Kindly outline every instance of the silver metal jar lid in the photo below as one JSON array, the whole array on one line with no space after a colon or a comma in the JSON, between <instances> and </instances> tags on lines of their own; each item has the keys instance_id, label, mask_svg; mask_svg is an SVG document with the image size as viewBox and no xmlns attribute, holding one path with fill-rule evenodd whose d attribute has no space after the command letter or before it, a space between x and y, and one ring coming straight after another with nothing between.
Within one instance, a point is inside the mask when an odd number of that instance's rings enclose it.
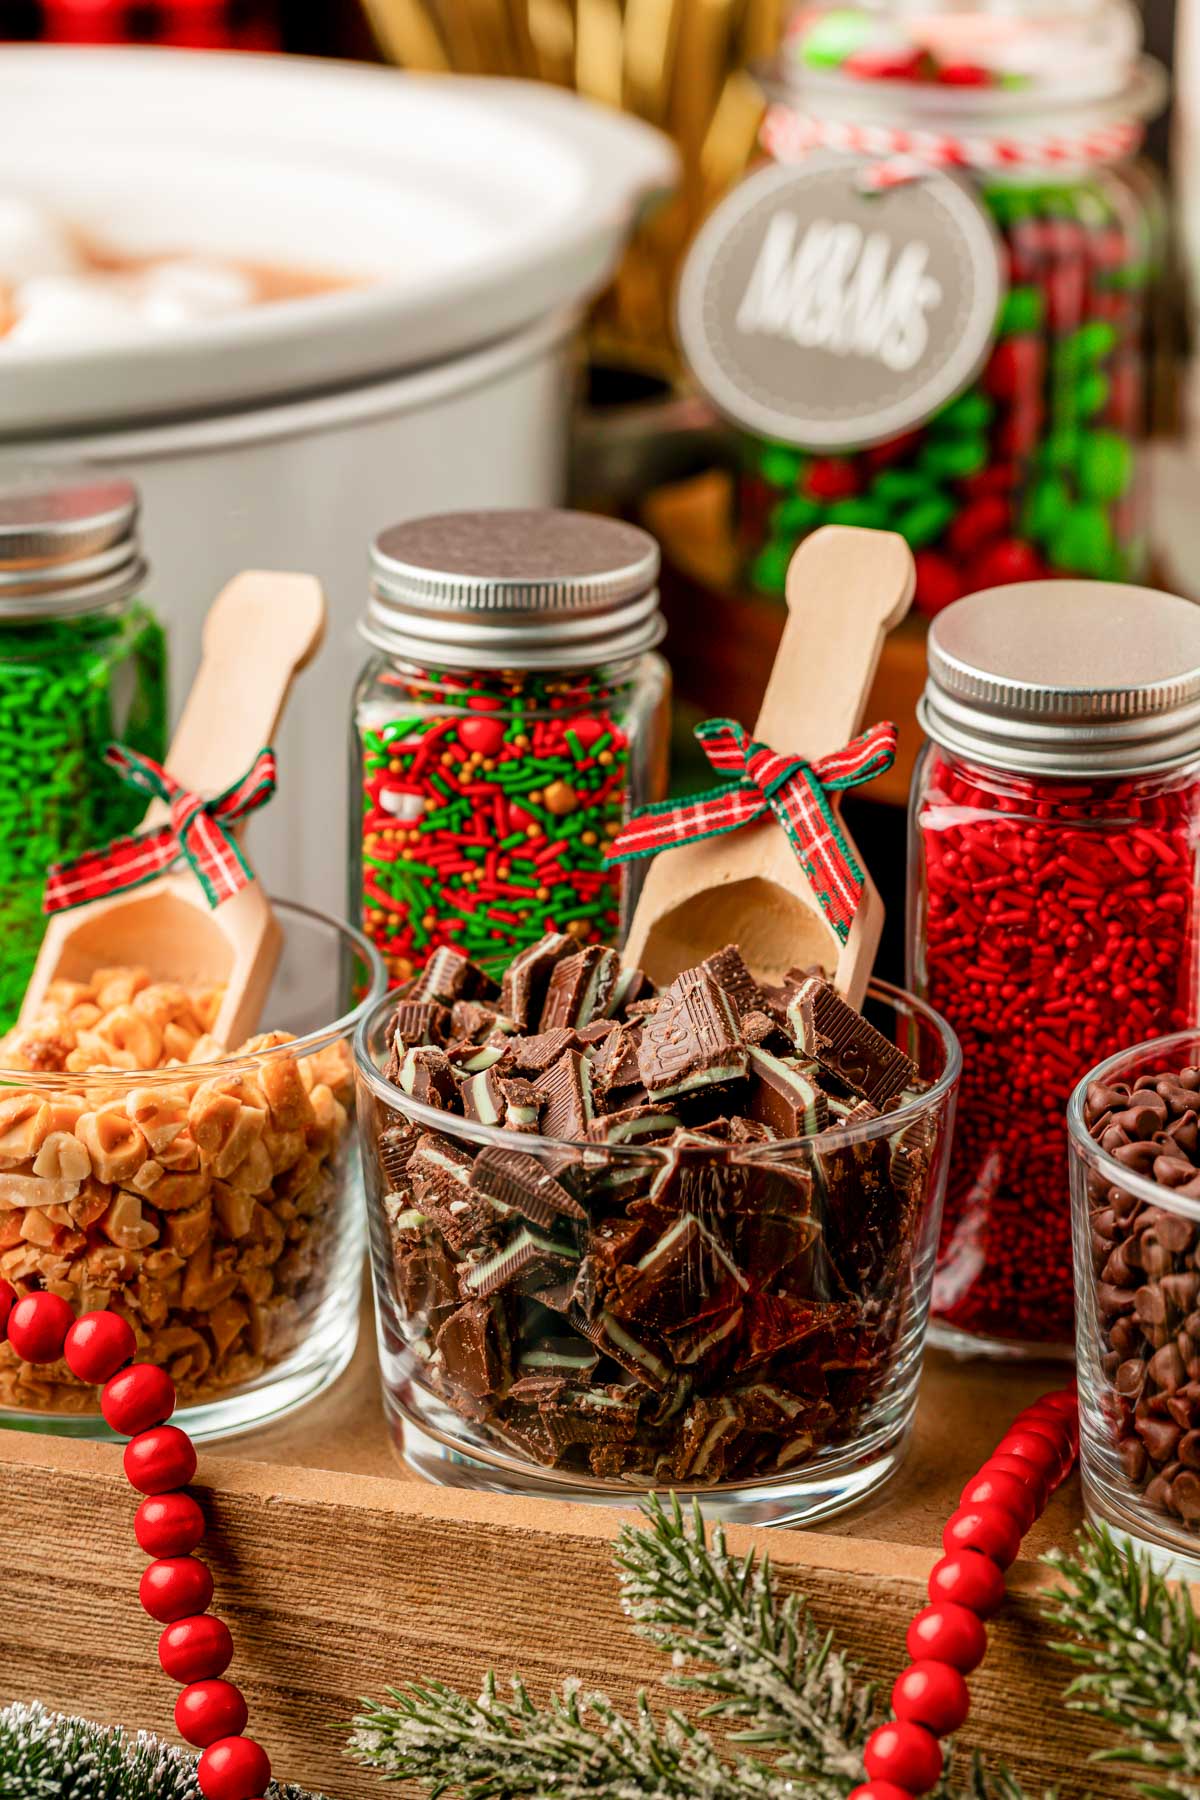
<instances>
[{"instance_id":1,"label":"silver metal jar lid","mask_svg":"<svg viewBox=\"0 0 1200 1800\"><path fill-rule=\"evenodd\" d=\"M636 526L581 512L547 509L499 509L434 515L390 527L377 537L371 549L371 584L362 633L375 648L429 666L551 669L627 659L655 646L665 632L656 585L660 559L655 539Z\"/></svg>"},{"instance_id":2,"label":"silver metal jar lid","mask_svg":"<svg viewBox=\"0 0 1200 1800\"><path fill-rule=\"evenodd\" d=\"M129 480L89 469L17 464L0 466L0 624L97 610L132 595L146 575L137 530L139 496Z\"/></svg>"},{"instance_id":3,"label":"silver metal jar lid","mask_svg":"<svg viewBox=\"0 0 1200 1800\"><path fill-rule=\"evenodd\" d=\"M928 679L917 713L927 736L953 753L1008 770L1060 776L1148 772L1174 766L1200 754L1200 605L1156 590L1107 582L1048 580L989 589L966 597L935 616L928 639Z\"/></svg>"}]
</instances>

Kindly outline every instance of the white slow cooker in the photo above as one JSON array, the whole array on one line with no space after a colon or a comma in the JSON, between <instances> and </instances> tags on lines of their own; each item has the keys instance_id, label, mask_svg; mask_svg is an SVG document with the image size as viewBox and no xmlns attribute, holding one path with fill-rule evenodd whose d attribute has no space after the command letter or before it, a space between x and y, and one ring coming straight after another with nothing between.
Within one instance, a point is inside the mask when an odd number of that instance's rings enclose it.
<instances>
[{"instance_id":1,"label":"white slow cooker","mask_svg":"<svg viewBox=\"0 0 1200 1800\"><path fill-rule=\"evenodd\" d=\"M128 254L203 252L359 278L360 285L196 324L128 346L0 349L0 457L99 462L126 471L142 489L150 598L169 627L176 701L191 680L206 603L233 572L248 565L314 571L327 585L331 626L325 650L297 685L280 737L281 793L255 825L251 854L271 888L336 912L345 908L346 737L350 689L365 653L354 628L364 600L367 542L382 525L430 510L555 503L564 492L576 329L583 306L611 273L640 206L669 187L677 170L668 141L639 123L538 84L425 76L303 60L145 50L9 48L0 51L0 184L55 211L111 248Z\"/></svg>"}]
</instances>

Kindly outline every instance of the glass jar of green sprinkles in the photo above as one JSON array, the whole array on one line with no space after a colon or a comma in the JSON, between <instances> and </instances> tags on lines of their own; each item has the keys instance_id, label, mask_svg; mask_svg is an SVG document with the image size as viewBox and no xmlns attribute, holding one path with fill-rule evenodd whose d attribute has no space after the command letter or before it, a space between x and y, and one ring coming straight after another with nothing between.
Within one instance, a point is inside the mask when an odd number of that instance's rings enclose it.
<instances>
[{"instance_id":1,"label":"glass jar of green sprinkles","mask_svg":"<svg viewBox=\"0 0 1200 1800\"><path fill-rule=\"evenodd\" d=\"M351 736L353 841L350 862L351 913L382 954L393 982L406 981L441 945L453 945L485 967L500 967L550 929L570 933L582 943L618 941L629 918L641 865L606 868L604 853L630 811L665 793L669 674L655 647L665 631L657 596L658 550L653 538L634 526L586 514L551 510L496 510L422 518L383 531L372 546L372 581L362 632L373 651L355 690Z\"/></svg>"},{"instance_id":2,"label":"glass jar of green sprinkles","mask_svg":"<svg viewBox=\"0 0 1200 1800\"><path fill-rule=\"evenodd\" d=\"M146 803L102 763L104 747L114 738L158 759L164 754L166 718L165 640L160 624L136 596L147 572L137 539L138 494L131 482L98 472L22 466L0 470L0 1030L7 1029L18 1011L43 933L41 904L47 866L137 827Z\"/></svg>"}]
</instances>

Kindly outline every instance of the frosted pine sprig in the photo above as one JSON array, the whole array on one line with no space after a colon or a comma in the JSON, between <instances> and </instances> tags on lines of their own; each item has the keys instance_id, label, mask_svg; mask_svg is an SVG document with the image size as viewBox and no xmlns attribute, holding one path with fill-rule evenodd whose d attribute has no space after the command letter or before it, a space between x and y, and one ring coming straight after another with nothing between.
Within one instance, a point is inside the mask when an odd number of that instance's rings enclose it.
<instances>
[{"instance_id":1,"label":"frosted pine sprig","mask_svg":"<svg viewBox=\"0 0 1200 1800\"><path fill-rule=\"evenodd\" d=\"M196 1781L197 1756L143 1732L133 1733L50 1712L37 1702L30 1704L15 1703L0 1709L0 1800L202 1800ZM289 1784L273 1783L269 1791L272 1800L323 1800Z\"/></svg>"}]
</instances>

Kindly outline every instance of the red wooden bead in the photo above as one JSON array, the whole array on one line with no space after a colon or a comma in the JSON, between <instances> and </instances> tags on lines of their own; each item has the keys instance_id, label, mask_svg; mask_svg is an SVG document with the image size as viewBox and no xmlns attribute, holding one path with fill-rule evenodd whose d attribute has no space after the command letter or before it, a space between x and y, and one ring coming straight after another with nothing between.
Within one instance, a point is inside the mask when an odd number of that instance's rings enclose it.
<instances>
[{"instance_id":1,"label":"red wooden bead","mask_svg":"<svg viewBox=\"0 0 1200 1800\"><path fill-rule=\"evenodd\" d=\"M151 1363L138 1363L119 1372L106 1383L101 1396L101 1410L112 1431L132 1437L166 1421L174 1410L176 1396L174 1384L166 1371Z\"/></svg>"},{"instance_id":2,"label":"red wooden bead","mask_svg":"<svg viewBox=\"0 0 1200 1800\"><path fill-rule=\"evenodd\" d=\"M219 1679L206 1679L193 1682L184 1688L178 1697L174 1711L176 1729L185 1740L198 1748L205 1748L220 1739L238 1737L244 1732L248 1719L247 1704L239 1689L230 1682Z\"/></svg>"},{"instance_id":3,"label":"red wooden bead","mask_svg":"<svg viewBox=\"0 0 1200 1800\"><path fill-rule=\"evenodd\" d=\"M1005 1584L1003 1574L991 1559L974 1550L962 1550L942 1558L930 1573L928 1584L929 1599L936 1606L948 1601L964 1607L981 1618L991 1617L1000 1607L1005 1597Z\"/></svg>"},{"instance_id":4,"label":"red wooden bead","mask_svg":"<svg viewBox=\"0 0 1200 1800\"><path fill-rule=\"evenodd\" d=\"M205 1520L199 1504L189 1493L167 1492L149 1496L140 1503L135 1516L134 1527L136 1539L142 1550L154 1557L186 1556L199 1545L205 1534Z\"/></svg>"},{"instance_id":5,"label":"red wooden bead","mask_svg":"<svg viewBox=\"0 0 1200 1800\"><path fill-rule=\"evenodd\" d=\"M69 1304L58 1295L48 1292L40 1292L18 1299L7 1317L7 1340L19 1358L31 1364L52 1364L61 1358L67 1332L74 1320L74 1313Z\"/></svg>"},{"instance_id":6,"label":"red wooden bead","mask_svg":"<svg viewBox=\"0 0 1200 1800\"><path fill-rule=\"evenodd\" d=\"M960 1549L976 1549L989 1556L1002 1568L1007 1568L1018 1555L1022 1534L1021 1528L1011 1513L994 1504L975 1504L958 1508L944 1527L942 1538L943 1546L948 1553Z\"/></svg>"},{"instance_id":7,"label":"red wooden bead","mask_svg":"<svg viewBox=\"0 0 1200 1800\"><path fill-rule=\"evenodd\" d=\"M995 1472L1002 1472L1014 1475L1028 1487L1039 1513L1045 1508L1050 1489L1050 1485L1044 1472L1025 1458L1015 1454L997 1453L987 1460L980 1471L980 1475Z\"/></svg>"},{"instance_id":8,"label":"red wooden bead","mask_svg":"<svg viewBox=\"0 0 1200 1800\"><path fill-rule=\"evenodd\" d=\"M970 1702L969 1690L961 1673L950 1665L940 1661L924 1659L913 1663L897 1680L892 1691L892 1707L898 1719L924 1726L938 1737L956 1731L968 1717Z\"/></svg>"},{"instance_id":9,"label":"red wooden bead","mask_svg":"<svg viewBox=\"0 0 1200 1800\"><path fill-rule=\"evenodd\" d=\"M964 1674L970 1673L983 1660L987 1643L986 1631L976 1613L957 1603L943 1602L926 1608L913 1618L906 1635L906 1648L913 1661L934 1660L947 1663Z\"/></svg>"},{"instance_id":10,"label":"red wooden bead","mask_svg":"<svg viewBox=\"0 0 1200 1800\"><path fill-rule=\"evenodd\" d=\"M1078 1410L1078 1397L1076 1389L1068 1388L1051 1392L1039 1397L1035 1405L1063 1413L1064 1416L1077 1418Z\"/></svg>"},{"instance_id":11,"label":"red wooden bead","mask_svg":"<svg viewBox=\"0 0 1200 1800\"><path fill-rule=\"evenodd\" d=\"M160 1636L158 1650L160 1665L169 1677L181 1683L192 1683L222 1675L232 1661L234 1646L228 1625L208 1613L182 1618L168 1624Z\"/></svg>"},{"instance_id":12,"label":"red wooden bead","mask_svg":"<svg viewBox=\"0 0 1200 1800\"><path fill-rule=\"evenodd\" d=\"M867 1739L863 1760L870 1778L894 1782L918 1794L935 1786L941 1774L943 1763L942 1751L935 1738L922 1726L905 1721L894 1721L880 1727Z\"/></svg>"},{"instance_id":13,"label":"red wooden bead","mask_svg":"<svg viewBox=\"0 0 1200 1800\"><path fill-rule=\"evenodd\" d=\"M213 1578L206 1565L189 1556L159 1559L149 1564L143 1573L139 1586L139 1598L144 1610L160 1623L166 1624L205 1612L211 1601L213 1593Z\"/></svg>"},{"instance_id":14,"label":"red wooden bead","mask_svg":"<svg viewBox=\"0 0 1200 1800\"><path fill-rule=\"evenodd\" d=\"M270 1780L270 1765L267 1754L252 1740L239 1735L216 1741L205 1750L198 1764L197 1779L205 1800L254 1800L264 1792Z\"/></svg>"},{"instance_id":15,"label":"red wooden bead","mask_svg":"<svg viewBox=\"0 0 1200 1800\"><path fill-rule=\"evenodd\" d=\"M1067 1446L1073 1453L1077 1446L1079 1434L1078 1419L1039 1404L1024 1411L1014 1423L1014 1429L1047 1431L1058 1446Z\"/></svg>"},{"instance_id":16,"label":"red wooden bead","mask_svg":"<svg viewBox=\"0 0 1200 1800\"><path fill-rule=\"evenodd\" d=\"M1063 1446L1051 1442L1047 1436L1022 1428L1015 1428L1006 1434L997 1447L996 1454L1015 1454L1023 1457L1039 1469L1050 1487L1056 1486L1063 1470L1065 1458Z\"/></svg>"},{"instance_id":17,"label":"red wooden bead","mask_svg":"<svg viewBox=\"0 0 1200 1800\"><path fill-rule=\"evenodd\" d=\"M995 1505L1010 1513L1014 1517L1023 1535L1033 1523L1038 1511L1031 1489L1014 1475L1001 1471L982 1469L965 1487L961 1496L961 1504L965 1507Z\"/></svg>"},{"instance_id":18,"label":"red wooden bead","mask_svg":"<svg viewBox=\"0 0 1200 1800\"><path fill-rule=\"evenodd\" d=\"M857 1786L849 1795L848 1800L914 1800L910 1791L890 1781L873 1781Z\"/></svg>"},{"instance_id":19,"label":"red wooden bead","mask_svg":"<svg viewBox=\"0 0 1200 1800\"><path fill-rule=\"evenodd\" d=\"M7 1322L10 1313L17 1300L16 1289L6 1280L0 1278L0 1342L5 1341Z\"/></svg>"},{"instance_id":20,"label":"red wooden bead","mask_svg":"<svg viewBox=\"0 0 1200 1800\"><path fill-rule=\"evenodd\" d=\"M105 1310L89 1312L73 1322L67 1332L64 1347L64 1357L72 1373L80 1380L97 1385L105 1383L136 1355L136 1339L132 1327L117 1313Z\"/></svg>"},{"instance_id":21,"label":"red wooden bead","mask_svg":"<svg viewBox=\"0 0 1200 1800\"><path fill-rule=\"evenodd\" d=\"M124 1471L132 1487L144 1494L160 1494L186 1485L195 1475L197 1464L196 1450L187 1434L175 1426L161 1425L141 1433L127 1444L123 1456Z\"/></svg>"}]
</instances>

